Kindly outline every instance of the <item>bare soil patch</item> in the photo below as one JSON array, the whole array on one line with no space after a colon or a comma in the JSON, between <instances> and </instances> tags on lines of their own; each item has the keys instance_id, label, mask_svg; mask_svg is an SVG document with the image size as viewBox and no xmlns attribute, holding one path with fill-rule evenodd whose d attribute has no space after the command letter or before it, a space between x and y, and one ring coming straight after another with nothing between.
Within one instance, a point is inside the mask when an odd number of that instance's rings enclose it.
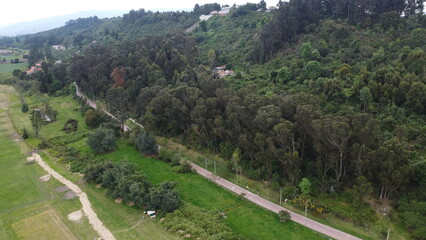
<instances>
[{"instance_id":1,"label":"bare soil patch","mask_svg":"<svg viewBox=\"0 0 426 240\"><path fill-rule=\"evenodd\" d=\"M68 215L68 219L75 222L80 223L81 223L83 216L83 212L82 210L78 210L74 212L73 212Z\"/></svg>"},{"instance_id":2,"label":"bare soil patch","mask_svg":"<svg viewBox=\"0 0 426 240\"><path fill-rule=\"evenodd\" d=\"M48 182L46 181L50 180L51 176L52 175L49 174L45 175L39 178L39 181L42 182Z\"/></svg>"},{"instance_id":3,"label":"bare soil patch","mask_svg":"<svg viewBox=\"0 0 426 240\"><path fill-rule=\"evenodd\" d=\"M56 188L55 187L55 191L58 193L60 193L70 190L67 186L61 186Z\"/></svg>"},{"instance_id":4,"label":"bare soil patch","mask_svg":"<svg viewBox=\"0 0 426 240\"><path fill-rule=\"evenodd\" d=\"M69 200L69 199L73 199L77 197L76 193L73 191L70 191L66 192L66 193L63 198Z\"/></svg>"}]
</instances>

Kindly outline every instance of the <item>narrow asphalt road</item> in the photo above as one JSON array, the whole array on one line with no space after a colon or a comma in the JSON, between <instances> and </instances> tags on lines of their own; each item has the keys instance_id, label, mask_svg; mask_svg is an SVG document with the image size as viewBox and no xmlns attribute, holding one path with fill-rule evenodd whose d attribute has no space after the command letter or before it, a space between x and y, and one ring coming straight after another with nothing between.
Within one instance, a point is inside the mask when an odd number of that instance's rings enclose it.
<instances>
[{"instance_id":1,"label":"narrow asphalt road","mask_svg":"<svg viewBox=\"0 0 426 240\"><path fill-rule=\"evenodd\" d=\"M193 163L190 163L193 168L197 171L197 173L212 181L225 188L239 195L244 194L244 198L245 198L252 202L273 212L278 213L283 210L285 210L289 212L291 216L291 220L307 227L318 232L331 237L335 239L342 240L361 240L361 239L346 233L305 217L301 215L284 208L249 191L231 182L216 175L197 165Z\"/></svg>"},{"instance_id":2,"label":"narrow asphalt road","mask_svg":"<svg viewBox=\"0 0 426 240\"><path fill-rule=\"evenodd\" d=\"M86 101L87 104L91 107L95 109L98 109L96 102L88 98L85 94L80 91L78 86L74 81L74 84L76 88L76 95ZM115 120L117 120L117 118L105 109L101 109L104 113L110 117ZM128 125L124 124L123 123L122 129L126 132L131 130L131 129Z\"/></svg>"},{"instance_id":3,"label":"narrow asphalt road","mask_svg":"<svg viewBox=\"0 0 426 240\"><path fill-rule=\"evenodd\" d=\"M197 173L212 181L225 188L239 195L243 193L245 198L252 202L273 212L278 213L283 210L290 212L291 220L295 222L305 226L313 230L336 239L341 240L361 240L361 239L346 233L305 217L301 215L284 208L245 189L229 181L218 176L195 164L191 162L191 166L197 171ZM88 98L82 93L80 92L78 87L76 83L74 83L77 89L76 94L80 97L86 100L87 103L93 108L97 109L96 103ZM106 111L107 110L102 109L104 112L114 119L117 119L113 115ZM139 126L143 128L143 126L139 124L131 118L131 120ZM125 124L125 132L131 129Z\"/></svg>"}]
</instances>

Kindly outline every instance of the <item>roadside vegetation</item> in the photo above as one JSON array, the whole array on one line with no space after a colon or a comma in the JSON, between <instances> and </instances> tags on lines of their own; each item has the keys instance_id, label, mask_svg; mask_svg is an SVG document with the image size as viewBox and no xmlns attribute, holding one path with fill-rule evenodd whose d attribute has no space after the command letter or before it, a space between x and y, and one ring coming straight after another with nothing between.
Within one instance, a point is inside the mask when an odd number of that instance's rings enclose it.
<instances>
[{"instance_id":1,"label":"roadside vegetation","mask_svg":"<svg viewBox=\"0 0 426 240\"><path fill-rule=\"evenodd\" d=\"M12 119L18 130L27 132L29 145L43 149L67 164L72 172L84 172L87 167L109 161L114 163L122 161L133 163L153 185L166 181L176 182L176 189L181 200L207 211L226 211L216 202L232 209L227 218L222 219L235 234L246 237L248 232L267 239L274 239L291 224L280 223L277 214L268 218L267 213L253 212L255 208L235 196L226 196L228 202L212 201L218 190L206 185L205 195L194 192L203 190L191 185L194 181L203 186L201 178L192 174L185 161L193 161L221 175L274 201L280 201L299 212L306 210L315 219L363 238L380 239L386 236L390 228L394 239L424 239L424 226L426 174L425 122L426 111L425 62L426 17L423 12L423 1L348 1L292 0L279 3L279 8L266 11L264 2L231 8L228 16L215 16L186 34L184 30L195 23L200 15L221 7L216 4L197 5L192 12L153 13L142 9L111 20L92 18L70 21L65 27L21 38L19 45L15 39L2 38L0 44L4 48L20 46L29 50L29 65L40 62L40 68L30 76L18 71L1 81L12 84L29 98L20 97L20 105L10 110ZM78 105L72 99L74 81L84 92L118 117L117 122L112 122L100 112ZM37 128L29 121L28 114L39 108L47 114L46 102L59 113L57 120ZM233 216L234 208L253 218L252 222L270 222L272 228L282 226L274 233L256 232L241 225L249 220ZM49 47L51 43L67 45L67 51L80 53L63 59ZM121 124L131 117L144 125L144 131L134 126L132 132L125 132ZM164 147L157 155L164 162L152 159L157 152L156 141ZM22 112L23 103L28 105L28 113ZM181 146L171 140L188 147L182 154Z\"/></svg>"}]
</instances>

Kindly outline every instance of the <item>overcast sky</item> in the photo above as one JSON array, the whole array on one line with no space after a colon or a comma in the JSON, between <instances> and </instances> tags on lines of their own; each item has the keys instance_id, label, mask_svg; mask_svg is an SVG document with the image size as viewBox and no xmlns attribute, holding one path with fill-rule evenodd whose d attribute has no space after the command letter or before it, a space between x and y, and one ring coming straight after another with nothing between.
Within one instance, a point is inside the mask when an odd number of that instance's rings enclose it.
<instances>
[{"instance_id":1,"label":"overcast sky","mask_svg":"<svg viewBox=\"0 0 426 240\"><path fill-rule=\"evenodd\" d=\"M0 11L0 26L7 25L12 23L29 21L68 14L88 10L127 10L144 8L148 10L153 9L192 9L196 3L201 4L216 2L222 4L243 4L247 2L252 2L257 3L261 0L221 0L217 1L199 0L122 0L115 1L105 0L30 0L20 0L16 2L12 0L2 0ZM265 0L268 6L275 5L279 0Z\"/></svg>"}]
</instances>

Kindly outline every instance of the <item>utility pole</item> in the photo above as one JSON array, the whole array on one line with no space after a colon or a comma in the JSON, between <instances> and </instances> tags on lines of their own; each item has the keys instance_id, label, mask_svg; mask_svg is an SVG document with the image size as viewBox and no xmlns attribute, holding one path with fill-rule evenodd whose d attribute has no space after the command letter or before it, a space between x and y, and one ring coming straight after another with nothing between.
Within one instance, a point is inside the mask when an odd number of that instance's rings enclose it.
<instances>
[{"instance_id":1,"label":"utility pole","mask_svg":"<svg viewBox=\"0 0 426 240\"><path fill-rule=\"evenodd\" d=\"M214 173L217 174L216 167L216 161L214 159Z\"/></svg>"},{"instance_id":2,"label":"utility pole","mask_svg":"<svg viewBox=\"0 0 426 240\"><path fill-rule=\"evenodd\" d=\"M308 202L306 200L305 205L305 225L306 227L307 219L307 206Z\"/></svg>"},{"instance_id":3,"label":"utility pole","mask_svg":"<svg viewBox=\"0 0 426 240\"><path fill-rule=\"evenodd\" d=\"M387 235L387 240L389 240L390 236L390 231L391 229L389 227Z\"/></svg>"},{"instance_id":4,"label":"utility pole","mask_svg":"<svg viewBox=\"0 0 426 240\"><path fill-rule=\"evenodd\" d=\"M280 188L280 205L282 205L282 188Z\"/></svg>"}]
</instances>

